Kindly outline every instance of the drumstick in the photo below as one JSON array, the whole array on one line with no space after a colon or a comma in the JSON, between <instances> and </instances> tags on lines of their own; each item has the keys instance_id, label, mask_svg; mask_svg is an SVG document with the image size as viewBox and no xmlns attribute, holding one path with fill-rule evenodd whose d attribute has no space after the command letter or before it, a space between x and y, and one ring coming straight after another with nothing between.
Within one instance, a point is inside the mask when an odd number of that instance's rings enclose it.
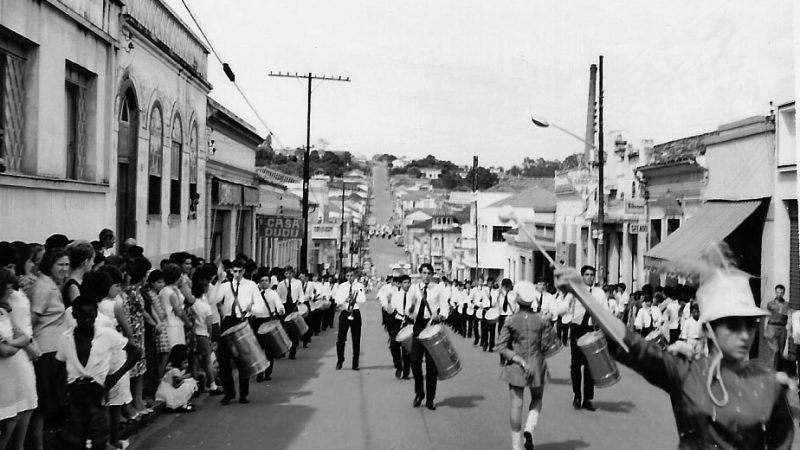
<instances>
[{"instance_id":1,"label":"drumstick","mask_svg":"<svg viewBox=\"0 0 800 450\"><path fill-rule=\"evenodd\" d=\"M622 322L607 310L597 303L585 284L582 280L567 277L566 280L575 295L585 308L597 322L606 335L610 337L621 347L628 353L629 349L624 340L627 329ZM565 267L555 262L534 236L528 231L517 217L510 205L505 205L501 210L498 216L501 222L512 222L516 223L519 231L525 235L543 255L554 268L561 269Z\"/></svg>"}]
</instances>

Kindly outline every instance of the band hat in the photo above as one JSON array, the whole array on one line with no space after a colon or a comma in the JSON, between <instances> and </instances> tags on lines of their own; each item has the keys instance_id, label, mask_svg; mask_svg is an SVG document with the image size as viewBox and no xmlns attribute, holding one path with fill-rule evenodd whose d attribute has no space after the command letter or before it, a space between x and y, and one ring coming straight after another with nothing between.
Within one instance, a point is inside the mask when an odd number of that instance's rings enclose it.
<instances>
[{"instance_id":1,"label":"band hat","mask_svg":"<svg viewBox=\"0 0 800 450\"><path fill-rule=\"evenodd\" d=\"M525 306L531 306L537 297L537 292L534 285L529 281L521 281L514 285L514 291L517 293L516 302Z\"/></svg>"},{"instance_id":2,"label":"band hat","mask_svg":"<svg viewBox=\"0 0 800 450\"><path fill-rule=\"evenodd\" d=\"M279 283L277 276L273 275L272 277L271 275L270 285L273 287L277 287Z\"/></svg>"},{"instance_id":3,"label":"band hat","mask_svg":"<svg viewBox=\"0 0 800 450\"><path fill-rule=\"evenodd\" d=\"M698 289L696 296L700 312L700 321L709 323L722 318L731 317L759 317L769 315L768 312L756 306L749 282L749 275L740 271L717 270L714 274L704 281Z\"/></svg>"}]
</instances>

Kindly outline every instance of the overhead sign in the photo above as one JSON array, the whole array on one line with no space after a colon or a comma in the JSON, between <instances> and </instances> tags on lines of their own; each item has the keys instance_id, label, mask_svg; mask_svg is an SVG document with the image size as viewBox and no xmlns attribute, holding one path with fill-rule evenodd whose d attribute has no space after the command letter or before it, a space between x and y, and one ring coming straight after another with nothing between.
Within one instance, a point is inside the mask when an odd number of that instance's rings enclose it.
<instances>
[{"instance_id":1,"label":"overhead sign","mask_svg":"<svg viewBox=\"0 0 800 450\"><path fill-rule=\"evenodd\" d=\"M302 235L302 226L300 218L293 218L278 216L263 216L259 218L258 230L261 237L289 239L299 239Z\"/></svg>"},{"instance_id":2,"label":"overhead sign","mask_svg":"<svg viewBox=\"0 0 800 450\"><path fill-rule=\"evenodd\" d=\"M644 199L638 198L630 199L625 200L625 212L632 214L644 214L645 210L645 203Z\"/></svg>"},{"instance_id":3,"label":"overhead sign","mask_svg":"<svg viewBox=\"0 0 800 450\"><path fill-rule=\"evenodd\" d=\"M647 233L649 232L649 228L648 224L630 224L629 227L629 233L632 234L638 234Z\"/></svg>"}]
</instances>

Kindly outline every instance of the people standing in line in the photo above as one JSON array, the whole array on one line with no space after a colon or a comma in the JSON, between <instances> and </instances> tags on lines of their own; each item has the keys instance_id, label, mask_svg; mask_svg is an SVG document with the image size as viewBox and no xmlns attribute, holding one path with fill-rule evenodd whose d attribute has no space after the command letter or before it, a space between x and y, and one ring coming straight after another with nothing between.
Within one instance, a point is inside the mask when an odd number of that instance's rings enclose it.
<instances>
[{"instance_id":1,"label":"people standing in line","mask_svg":"<svg viewBox=\"0 0 800 450\"><path fill-rule=\"evenodd\" d=\"M671 291L670 294L667 298L663 316L664 327L668 334L669 343L671 344L677 341L680 336L680 324L681 320L680 313L681 306L678 301L674 297Z\"/></svg>"},{"instance_id":2,"label":"people standing in line","mask_svg":"<svg viewBox=\"0 0 800 450\"><path fill-rule=\"evenodd\" d=\"M213 366L211 356L213 352L211 340L211 335L213 327L213 318L212 307L208 299L213 275L213 267L206 268L204 267L194 272L192 282L192 291L195 301L191 308L193 312L192 318L193 324L192 330L195 337L196 348L194 364L191 365L196 374L202 373L204 377L193 376L194 379L203 381L199 388L200 392L208 391L210 395L222 394L215 381L216 376ZM187 369L189 355L187 350Z\"/></svg>"},{"instance_id":3,"label":"people standing in line","mask_svg":"<svg viewBox=\"0 0 800 450\"><path fill-rule=\"evenodd\" d=\"M333 286L332 279L333 279L331 275L325 275L321 277L320 294L324 301L328 302L328 307L323 310L321 316L321 331L324 331L328 328L333 328L333 320L335 313L335 302L332 293Z\"/></svg>"},{"instance_id":4,"label":"people standing in line","mask_svg":"<svg viewBox=\"0 0 800 450\"><path fill-rule=\"evenodd\" d=\"M399 290L395 291L390 299L392 305L396 313L393 319L394 321L393 327L396 331L392 339L395 345L395 349L392 354L396 370L395 374L397 378L401 377L406 380L410 378L411 370L411 362L410 353L394 339L399 331L403 327L409 324L411 320L405 315L410 302L409 297L409 291L412 285L410 276L406 275L402 275L395 278L399 286ZM399 354L399 360L394 358Z\"/></svg>"},{"instance_id":5,"label":"people standing in line","mask_svg":"<svg viewBox=\"0 0 800 450\"><path fill-rule=\"evenodd\" d=\"M594 324L581 303L573 297L565 311L573 318L570 325L569 336L571 355L570 373L574 397L572 404L575 409L585 409L589 411L595 411L592 401L594 396L594 382L591 376L586 358L577 345L577 340L587 333L595 330ZM594 267L587 265L582 267L580 272L582 281L590 292L597 303L608 309L608 305L603 291L600 287L594 286L596 272ZM564 312L562 308L559 313Z\"/></svg>"},{"instance_id":6,"label":"people standing in line","mask_svg":"<svg viewBox=\"0 0 800 450\"><path fill-rule=\"evenodd\" d=\"M340 370L343 366L348 329L350 331L352 343L352 370L359 370L360 342L361 334L362 320L360 308L366 302L366 298L363 285L356 280L356 272L355 268L350 267L345 269L346 282L341 284L338 288L336 294L336 305L341 311L339 317L337 343L337 360L336 369Z\"/></svg>"},{"instance_id":7,"label":"people standing in line","mask_svg":"<svg viewBox=\"0 0 800 450\"><path fill-rule=\"evenodd\" d=\"M688 320L684 322L684 324L680 340L685 341L691 348L693 358L697 358L706 355L706 334L702 322L700 322L699 306L694 302L689 308L691 314Z\"/></svg>"},{"instance_id":8,"label":"people standing in line","mask_svg":"<svg viewBox=\"0 0 800 450\"><path fill-rule=\"evenodd\" d=\"M166 285L159 294L159 297L167 316L167 330L170 348L179 344L186 345L186 339L184 325L190 322L184 312L183 303L180 299L178 285L181 279L182 274L181 269L177 264L169 263L163 267L163 272ZM163 375L163 368L160 374Z\"/></svg>"},{"instance_id":9,"label":"people standing in line","mask_svg":"<svg viewBox=\"0 0 800 450\"><path fill-rule=\"evenodd\" d=\"M501 328L496 348L505 362L501 372L500 379L508 383L510 396L510 420L512 444L512 450L521 450L523 440L525 450L534 448L534 431L542 409L542 402L547 366L544 354L543 339L548 325L542 316L534 312L532 305L540 295L530 282L522 281L516 285L516 301L518 310L506 320ZM525 388L529 389L531 398L524 426L522 425L524 392Z\"/></svg>"},{"instance_id":10,"label":"people standing in line","mask_svg":"<svg viewBox=\"0 0 800 450\"><path fill-rule=\"evenodd\" d=\"M467 313L468 307L468 294L465 288L466 282L458 281L456 287L457 305L458 309L457 328L457 332L463 337L467 337L467 325L469 318Z\"/></svg>"},{"instance_id":11,"label":"people standing in line","mask_svg":"<svg viewBox=\"0 0 800 450\"><path fill-rule=\"evenodd\" d=\"M769 301L767 305L767 309L770 314L767 321L764 335L766 338L772 354L771 363L773 369L777 369L782 358L784 348L786 344L787 336L787 327L789 311L789 303L784 299L785 292L785 288L782 284L775 285L775 298Z\"/></svg>"},{"instance_id":12,"label":"people standing in line","mask_svg":"<svg viewBox=\"0 0 800 450\"><path fill-rule=\"evenodd\" d=\"M258 374L256 378L257 382L269 381L273 372L276 355L270 353L266 344L264 335L258 333L259 327L265 323L275 320L279 321L285 312L284 307L277 293L272 287L272 279L267 271L262 271L258 273L258 286L261 299L254 302L252 310L252 316L251 323L261 346L270 364L268 368L263 372Z\"/></svg>"},{"instance_id":13,"label":"people standing in line","mask_svg":"<svg viewBox=\"0 0 800 450\"><path fill-rule=\"evenodd\" d=\"M277 292L284 306L287 315L297 311L298 305L305 302L303 288L300 280L294 278L295 272L293 266L286 266L284 269L284 278L278 286ZM294 337L292 343L289 354L289 359L296 359L296 353L300 342L300 338Z\"/></svg>"},{"instance_id":14,"label":"people standing in line","mask_svg":"<svg viewBox=\"0 0 800 450\"><path fill-rule=\"evenodd\" d=\"M625 322L627 321L628 305L630 301L630 296L627 291L627 287L625 283L618 283L615 288L615 298L617 302L618 306L618 317Z\"/></svg>"},{"instance_id":15,"label":"people standing in line","mask_svg":"<svg viewBox=\"0 0 800 450\"><path fill-rule=\"evenodd\" d=\"M436 410L435 402L438 372L431 356L419 339L419 334L432 323L438 323L448 316L449 311L447 303L442 299L437 285L433 283L431 279L434 271L432 265L424 262L420 267L421 281L410 288L409 297L410 302L406 309L406 317L413 321L413 336L411 357L411 367L415 383L415 396L412 405L416 407L420 406L423 400L426 400L426 407L430 410ZM425 373L423 376L422 363L424 357L425 363Z\"/></svg>"},{"instance_id":16,"label":"people standing in line","mask_svg":"<svg viewBox=\"0 0 800 450\"><path fill-rule=\"evenodd\" d=\"M43 435L45 424L49 430L57 425L63 417L63 406L66 402L66 369L64 363L56 359L59 342L66 328L65 315L65 307L61 291L58 285L64 281L68 273L69 263L67 251L53 242L54 247L46 251L40 264L40 274L32 289L31 304L31 320L33 328L33 336L39 347L41 355L34 363L38 401L38 406L31 419L30 430L35 450L43 450Z\"/></svg>"},{"instance_id":17,"label":"people standing in line","mask_svg":"<svg viewBox=\"0 0 800 450\"><path fill-rule=\"evenodd\" d=\"M115 254L113 248L116 242L116 238L113 231L106 228L101 230L98 236L98 238L102 246L102 253L106 258Z\"/></svg>"},{"instance_id":18,"label":"people standing in line","mask_svg":"<svg viewBox=\"0 0 800 450\"><path fill-rule=\"evenodd\" d=\"M146 274L151 269L151 264L146 257L133 257L127 263L129 278L129 282L123 293L124 311L130 325L132 337L130 341L139 349L142 358L136 361L130 372L132 402L133 412L132 419L134 420L147 413L147 408L143 398L143 383L147 368L145 356L145 311L144 298L142 294L142 288Z\"/></svg>"},{"instance_id":19,"label":"people standing in line","mask_svg":"<svg viewBox=\"0 0 800 450\"><path fill-rule=\"evenodd\" d=\"M245 261L237 258L232 264L233 280L217 289L217 301L220 305L221 322L220 327L221 334L233 327L247 321L247 317L250 313L254 304L260 297L260 292L257 285L252 281L244 278ZM227 405L237 396L233 378L232 364L240 364L234 356L233 349L229 343L222 339L218 347L218 358L220 377L223 384L224 395L220 404ZM244 370L239 370L239 403L245 404L249 402L249 378L245 376Z\"/></svg>"},{"instance_id":20,"label":"people standing in line","mask_svg":"<svg viewBox=\"0 0 800 450\"><path fill-rule=\"evenodd\" d=\"M473 345L476 346L479 344L480 336L478 324L478 320L476 316L476 311L480 302L480 286L478 280L472 280L472 281L467 294L467 338L473 338Z\"/></svg>"}]
</instances>

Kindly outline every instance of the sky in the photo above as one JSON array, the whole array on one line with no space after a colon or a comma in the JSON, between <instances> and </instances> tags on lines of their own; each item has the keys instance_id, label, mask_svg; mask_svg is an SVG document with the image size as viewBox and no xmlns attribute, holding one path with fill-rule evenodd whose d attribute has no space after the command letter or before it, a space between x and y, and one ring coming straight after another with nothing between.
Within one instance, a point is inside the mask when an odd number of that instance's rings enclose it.
<instances>
[{"instance_id":1,"label":"sky","mask_svg":"<svg viewBox=\"0 0 800 450\"><path fill-rule=\"evenodd\" d=\"M769 101L780 104L794 99L793 16L791 0L621 1L506 0L500 3L474 0L396 1L376 0L234 0L187 0L219 56L233 68L237 80L274 136L274 146L299 147L306 143L307 81L267 76L270 71L350 77L351 83L320 81L313 82L311 133L312 146L326 141L329 148L369 156L380 152L415 158L429 154L461 164L470 164L475 154L483 166L512 166L527 157L553 159L584 151L582 143L554 128L535 128L528 118L532 113L581 136L585 133L590 65L604 55L605 131L623 130L634 145L647 138L660 143L717 129L719 125L756 115L769 114ZM265 134L267 130L226 77L213 55L209 55L208 78L215 87L210 95ZM187 23L191 22L181 0L165 0Z\"/></svg>"}]
</instances>

